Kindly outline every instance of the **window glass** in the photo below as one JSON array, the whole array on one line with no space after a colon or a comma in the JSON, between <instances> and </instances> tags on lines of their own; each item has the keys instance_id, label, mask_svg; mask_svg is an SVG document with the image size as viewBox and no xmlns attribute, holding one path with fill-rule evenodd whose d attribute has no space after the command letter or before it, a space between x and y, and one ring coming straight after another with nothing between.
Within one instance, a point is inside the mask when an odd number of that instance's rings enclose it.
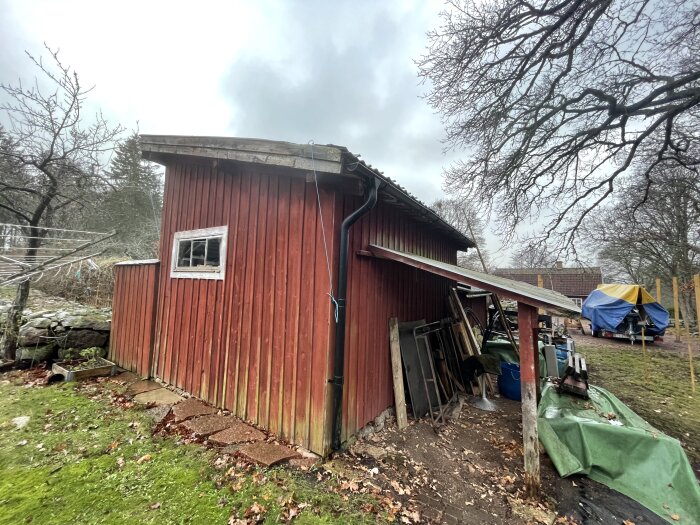
<instances>
[{"instance_id":1,"label":"window glass","mask_svg":"<svg viewBox=\"0 0 700 525\"><path fill-rule=\"evenodd\" d=\"M221 238L217 237L207 239L206 260L206 264L210 266L220 266L220 252Z\"/></svg>"},{"instance_id":2,"label":"window glass","mask_svg":"<svg viewBox=\"0 0 700 525\"><path fill-rule=\"evenodd\" d=\"M188 279L210 279L223 280L225 271L226 247L228 232L228 226L218 226L216 227L174 232L173 238L170 277Z\"/></svg>"},{"instance_id":3,"label":"window glass","mask_svg":"<svg viewBox=\"0 0 700 525\"><path fill-rule=\"evenodd\" d=\"M190 267L191 245L191 240L180 240L178 250L178 254L177 267Z\"/></svg>"},{"instance_id":4,"label":"window glass","mask_svg":"<svg viewBox=\"0 0 700 525\"><path fill-rule=\"evenodd\" d=\"M195 239L190 242L192 242L192 261L191 266L193 267L204 266L205 262L206 249L207 239ZM218 259L214 265L214 266L218 266Z\"/></svg>"}]
</instances>

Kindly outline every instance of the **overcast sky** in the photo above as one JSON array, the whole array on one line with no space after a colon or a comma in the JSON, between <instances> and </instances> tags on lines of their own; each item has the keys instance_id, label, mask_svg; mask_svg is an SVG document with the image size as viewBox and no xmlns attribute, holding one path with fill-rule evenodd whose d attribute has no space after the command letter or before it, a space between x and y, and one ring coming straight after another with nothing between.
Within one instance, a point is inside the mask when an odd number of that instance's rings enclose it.
<instances>
[{"instance_id":1,"label":"overcast sky","mask_svg":"<svg viewBox=\"0 0 700 525\"><path fill-rule=\"evenodd\" d=\"M0 0L0 83L33 78L34 72L23 51L40 54L44 43L59 49L63 62L75 68L85 85L96 85L91 99L110 120L144 133L237 136L344 145L428 203L441 196L442 170L457 154L443 154L441 121L420 97L426 87L420 85L414 61L425 51L427 31L439 23L440 1L377 2L373 1L206 2L150 1L103 2L75 0L66 1Z\"/></svg>"}]
</instances>

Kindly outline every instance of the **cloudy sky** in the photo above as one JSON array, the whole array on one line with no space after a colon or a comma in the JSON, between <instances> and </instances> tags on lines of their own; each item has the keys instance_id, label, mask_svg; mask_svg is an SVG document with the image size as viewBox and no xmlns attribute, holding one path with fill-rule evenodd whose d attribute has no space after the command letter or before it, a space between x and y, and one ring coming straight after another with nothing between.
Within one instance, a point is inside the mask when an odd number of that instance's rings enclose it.
<instances>
[{"instance_id":1,"label":"cloudy sky","mask_svg":"<svg viewBox=\"0 0 700 525\"><path fill-rule=\"evenodd\" d=\"M379 2L366 0L341 2L313 1L200 2L150 1L133 2L0 0L0 83L33 78L33 70L24 53L40 54L44 43L59 49L63 61L75 68L86 85L96 85L91 99L110 120L145 133L237 136L344 145L399 182L426 203L441 196L442 168L458 155L443 153L441 121L420 97L426 87L420 85L413 61L425 51L427 31L439 24L440 1Z\"/></svg>"}]
</instances>

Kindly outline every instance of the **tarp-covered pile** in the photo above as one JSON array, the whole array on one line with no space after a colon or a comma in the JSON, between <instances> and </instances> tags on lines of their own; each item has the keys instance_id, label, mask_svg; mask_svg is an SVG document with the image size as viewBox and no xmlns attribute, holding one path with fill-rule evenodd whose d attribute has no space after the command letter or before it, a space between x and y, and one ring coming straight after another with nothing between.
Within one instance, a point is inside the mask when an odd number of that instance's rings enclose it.
<instances>
[{"instance_id":1,"label":"tarp-covered pile","mask_svg":"<svg viewBox=\"0 0 700 525\"><path fill-rule=\"evenodd\" d=\"M669 314L641 285L604 284L599 286L585 300L582 306L582 316L591 321L592 329L596 331L602 329L614 332L620 330L620 326L633 308L637 308L642 316L646 316L653 324L645 328L646 334L652 336L663 335L669 321Z\"/></svg>"},{"instance_id":2,"label":"tarp-covered pile","mask_svg":"<svg viewBox=\"0 0 700 525\"><path fill-rule=\"evenodd\" d=\"M584 474L637 501L670 522L700 523L700 487L687 458L678 441L664 434L651 426L613 395L602 388L591 386L589 391L590 399L586 400L565 394L560 395L552 385L548 384L543 391L538 413L539 437L560 475Z\"/></svg>"}]
</instances>

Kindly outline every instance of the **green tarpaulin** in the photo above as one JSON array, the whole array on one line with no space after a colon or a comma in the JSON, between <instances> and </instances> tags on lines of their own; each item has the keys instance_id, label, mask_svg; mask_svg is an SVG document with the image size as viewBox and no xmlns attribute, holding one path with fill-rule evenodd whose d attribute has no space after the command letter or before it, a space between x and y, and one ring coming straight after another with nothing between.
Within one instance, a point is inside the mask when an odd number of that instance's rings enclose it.
<instances>
[{"instance_id":1,"label":"green tarpaulin","mask_svg":"<svg viewBox=\"0 0 700 525\"><path fill-rule=\"evenodd\" d=\"M484 351L485 354L493 355L499 358L503 362L511 364L519 364L519 358L512 345L508 340L495 339L487 341ZM546 364L544 353L544 344L542 341L538 341L540 354L539 361L540 377L545 378L547 375Z\"/></svg>"},{"instance_id":2,"label":"green tarpaulin","mask_svg":"<svg viewBox=\"0 0 700 525\"><path fill-rule=\"evenodd\" d=\"M584 474L635 500L672 523L700 524L700 487L687 458L678 441L655 429L610 393L599 387L590 386L590 401L568 395L559 395L549 383L544 389L538 411L538 427L540 439L560 475Z\"/></svg>"}]
</instances>

